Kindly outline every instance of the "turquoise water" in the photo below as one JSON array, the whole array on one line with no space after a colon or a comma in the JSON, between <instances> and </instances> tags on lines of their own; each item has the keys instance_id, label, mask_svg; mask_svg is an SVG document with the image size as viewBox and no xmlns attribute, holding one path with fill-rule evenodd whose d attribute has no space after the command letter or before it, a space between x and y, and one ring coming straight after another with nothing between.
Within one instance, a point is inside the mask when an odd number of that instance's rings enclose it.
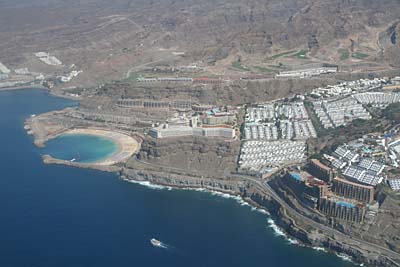
<instances>
[{"instance_id":1,"label":"turquoise water","mask_svg":"<svg viewBox=\"0 0 400 267\"><path fill-rule=\"evenodd\" d=\"M153 189L119 180L116 174L57 165L43 164L41 157L43 150L34 146L32 137L27 135L23 127L24 120L33 113L37 114L74 105L72 101L56 98L36 89L10 92L0 92L0 144L0 211L0 267L11 267L183 267L352 267L356 266L331 254L292 244L271 227L268 215L257 212L233 199L225 198L203 192ZM167 244L168 249L155 248L150 243L150 238L156 238Z\"/></svg>"},{"instance_id":2,"label":"turquoise water","mask_svg":"<svg viewBox=\"0 0 400 267\"><path fill-rule=\"evenodd\" d=\"M75 159L76 162L87 163L92 163L104 159L113 154L117 152L118 146L116 143L109 139L99 136L87 134L64 134L50 140L46 144L46 146L43 150L44 154L48 154L55 158L65 160L70 160Z\"/></svg>"},{"instance_id":3,"label":"turquoise water","mask_svg":"<svg viewBox=\"0 0 400 267\"><path fill-rule=\"evenodd\" d=\"M356 205L346 202L342 201L338 201L337 204L338 204L345 207L350 208L354 208L355 206Z\"/></svg>"}]
</instances>

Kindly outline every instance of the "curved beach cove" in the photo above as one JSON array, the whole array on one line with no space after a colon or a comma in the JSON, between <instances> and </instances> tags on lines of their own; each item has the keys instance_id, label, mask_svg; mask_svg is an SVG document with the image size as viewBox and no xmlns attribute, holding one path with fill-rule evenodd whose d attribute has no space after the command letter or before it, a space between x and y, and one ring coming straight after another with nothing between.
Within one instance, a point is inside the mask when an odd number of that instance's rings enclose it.
<instances>
[{"instance_id":1,"label":"curved beach cove","mask_svg":"<svg viewBox=\"0 0 400 267\"><path fill-rule=\"evenodd\" d=\"M41 157L43 150L34 146L32 137L26 134L22 122L31 115L62 108L75 103L71 101L52 97L40 90L0 91L0 112L7 115L0 116L1 177L0 182L1 235L0 252L0 266L21 267L30 266L51 267L55 266L62 267L78 266L87 267L128 267L137 266L156 267L160 266L187 267L239 266L298 267L355 267L352 263L333 254L293 244L280 233L268 215L255 210L238 199L222 194L181 190L159 190L163 187L130 183L117 178L116 174L61 165L44 164ZM149 241L153 238L160 240L167 248L153 247Z\"/></svg>"},{"instance_id":2,"label":"curved beach cove","mask_svg":"<svg viewBox=\"0 0 400 267\"><path fill-rule=\"evenodd\" d=\"M69 134L67 133L50 140L46 144L46 146L43 150L43 152L50 155L55 158L63 160L68 160L72 162L87 163L95 163L103 160L115 154L118 150L118 144L112 140L97 135L87 134Z\"/></svg>"},{"instance_id":3,"label":"curved beach cove","mask_svg":"<svg viewBox=\"0 0 400 267\"><path fill-rule=\"evenodd\" d=\"M139 145L137 141L131 137L122 133L99 129L81 128L69 130L49 140L43 150L45 154L47 154L56 159L84 164L97 165L111 165L126 160L139 150Z\"/></svg>"}]
</instances>

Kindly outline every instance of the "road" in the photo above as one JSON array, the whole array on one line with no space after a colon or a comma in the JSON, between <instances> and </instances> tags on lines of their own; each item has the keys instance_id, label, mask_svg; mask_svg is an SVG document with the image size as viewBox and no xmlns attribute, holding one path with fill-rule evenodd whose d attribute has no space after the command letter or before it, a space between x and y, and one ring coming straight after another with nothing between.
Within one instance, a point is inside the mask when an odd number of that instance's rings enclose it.
<instances>
[{"instance_id":1,"label":"road","mask_svg":"<svg viewBox=\"0 0 400 267\"><path fill-rule=\"evenodd\" d=\"M347 245L354 247L359 247L361 250L364 247L368 247L370 251L377 252L385 257L395 265L400 267L400 253L398 253L382 246L372 243L367 242L363 240L353 237L349 237L349 236L339 231L325 225L319 223L303 215L294 209L285 202L271 187L267 182L254 177L241 175L236 175L234 176L239 177L249 182L253 185L256 186L259 191L271 197L276 201L293 216L301 220L316 229L322 231L325 235L333 238L335 237L339 237L345 240ZM141 163L149 165L154 167L154 164L152 164L138 160L137 161ZM182 171L181 169L173 168L166 166L162 168L173 169L178 171Z\"/></svg>"},{"instance_id":2,"label":"road","mask_svg":"<svg viewBox=\"0 0 400 267\"><path fill-rule=\"evenodd\" d=\"M132 72L134 72L140 70L142 68L152 64L157 63L177 57L176 55L172 54L169 55L161 57L159 57L159 59L143 63L144 64L137 65L131 68L127 71L126 76L125 78L129 78Z\"/></svg>"},{"instance_id":3,"label":"road","mask_svg":"<svg viewBox=\"0 0 400 267\"><path fill-rule=\"evenodd\" d=\"M249 177L242 177L249 181L253 184L257 186L257 188L266 194L270 196L276 201L290 213L294 215L310 225L316 229L323 231L325 235L328 235L332 237L336 236L347 240L346 243L352 246L356 246L362 248L363 246L367 246L374 249L374 252L378 252L383 255L384 255L392 262L396 265L400 267L400 253L398 253L389 249L373 243L370 243L360 239L354 237L350 238L346 235L341 232L322 224L318 223L311 219L301 214L297 211L291 207L283 200L280 197L270 186L267 182L255 178Z\"/></svg>"}]
</instances>

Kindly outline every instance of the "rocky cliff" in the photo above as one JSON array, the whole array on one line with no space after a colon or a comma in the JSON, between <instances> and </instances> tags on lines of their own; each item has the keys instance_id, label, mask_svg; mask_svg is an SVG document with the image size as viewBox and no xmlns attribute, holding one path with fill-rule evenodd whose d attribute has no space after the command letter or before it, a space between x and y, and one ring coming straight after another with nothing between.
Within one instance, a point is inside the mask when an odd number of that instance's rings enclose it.
<instances>
[{"instance_id":1,"label":"rocky cliff","mask_svg":"<svg viewBox=\"0 0 400 267\"><path fill-rule=\"evenodd\" d=\"M172 169L182 170L187 172L210 177L224 177L235 171L237 159L239 153L240 141L227 142L222 139L214 138L197 138L187 137L173 139L169 138L168 140L162 139L155 139L149 138L145 139L141 146L141 150L137 156L138 160L157 166L167 166ZM133 159L126 165L129 166L134 159Z\"/></svg>"},{"instance_id":2,"label":"rocky cliff","mask_svg":"<svg viewBox=\"0 0 400 267\"><path fill-rule=\"evenodd\" d=\"M343 253L352 257L353 260L360 263L365 263L371 266L397 266L396 264L367 246L356 246L347 244L351 241L351 236L343 238L343 236L329 235L305 223L294 214L290 212L281 205L272 197L259 189L258 187L247 180L238 178L235 180L215 179L211 179L192 176L166 173L154 171L135 170L129 168L125 168L120 172L122 179L138 181L146 181L155 184L180 188L203 189L222 192L242 197L244 200L257 207L262 208L267 210L278 226L282 228L288 235L297 239L303 244L308 246L323 247L331 251L338 253Z\"/></svg>"}]
</instances>

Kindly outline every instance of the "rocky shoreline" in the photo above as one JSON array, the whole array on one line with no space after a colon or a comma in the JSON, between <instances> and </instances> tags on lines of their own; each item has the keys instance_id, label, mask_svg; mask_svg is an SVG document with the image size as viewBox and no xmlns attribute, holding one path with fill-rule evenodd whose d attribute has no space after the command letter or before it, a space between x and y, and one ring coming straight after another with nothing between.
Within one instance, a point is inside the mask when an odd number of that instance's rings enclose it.
<instances>
[{"instance_id":1,"label":"rocky shoreline","mask_svg":"<svg viewBox=\"0 0 400 267\"><path fill-rule=\"evenodd\" d=\"M128 162L115 164L111 166L95 166L91 164L83 164L55 159L47 155L43 157L43 161L48 164L60 164L82 168L91 168L103 171L117 172L122 179L138 182L145 182L154 185L158 185L184 189L197 189L215 191L239 197L254 207L260 208L269 212L276 225L282 229L288 237L297 239L301 245L322 248L335 253L348 255L354 262L371 266L381 266L386 267L399 266L393 259L400 262L400 258L396 252L390 250L385 246L380 246L365 240L357 239L353 236L340 232L317 221L306 217L297 210L290 207L290 203L287 203L277 196L275 191L266 190L268 186L264 188L262 180L235 174L230 169L222 171L222 175L214 170L218 167L207 165L210 173L197 171L193 166L197 166L198 170L204 169L204 165L190 165L191 169L183 169L170 166L168 162L160 162L154 161L153 153L169 151L171 147L167 146L163 149L155 150L150 146L142 150L150 153L142 153L136 158L131 158ZM24 127L28 133L33 135L35 144L40 146L44 141L72 128L88 128L88 126L74 123L67 123L59 125L56 111L28 119ZM213 159L217 158L226 159L231 154L222 152L227 150L226 145L214 153L203 154L204 157L209 157L214 155ZM178 143L173 145L189 152L191 147L182 148L185 143ZM227 163L221 162L218 166ZM172 156L167 153L165 157ZM204 147L199 145L200 149Z\"/></svg>"},{"instance_id":2,"label":"rocky shoreline","mask_svg":"<svg viewBox=\"0 0 400 267\"><path fill-rule=\"evenodd\" d=\"M270 215L278 227L282 229L290 238L295 238L302 245L310 247L319 247L340 255L344 254L350 257L355 263L362 264L369 266L382 266L386 267L393 266L398 266L397 263L382 255L375 251L373 247L359 247L348 244L352 237L343 238L343 236L329 235L314 228L304 225L292 214L284 207L270 196L262 191L250 181L242 180L235 181L229 180L204 179L196 177L182 176L175 174L167 174L129 169L123 168L119 174L121 178L128 181L143 182L148 182L153 185L157 185L179 189L203 189L209 191L214 191L240 197L247 203L256 208L266 210Z\"/></svg>"},{"instance_id":3,"label":"rocky shoreline","mask_svg":"<svg viewBox=\"0 0 400 267\"><path fill-rule=\"evenodd\" d=\"M316 248L317 247L336 254L350 258L353 262L370 266L377 266L388 267L399 266L398 264L375 250L373 246L358 246L354 245L352 237L344 234L338 235L327 234L303 221L271 196L250 180L245 179L238 177L234 179L214 179L162 171L138 170L126 167L121 165L103 166L88 164L83 164L56 159L48 155L43 155L43 161L47 164L58 164L75 167L96 169L97 170L117 173L121 179L132 182L141 183L147 183L150 185L168 187L179 189L202 190L227 194L238 197L253 207L267 211L277 226L285 233L287 237L295 239L299 245Z\"/></svg>"}]
</instances>

